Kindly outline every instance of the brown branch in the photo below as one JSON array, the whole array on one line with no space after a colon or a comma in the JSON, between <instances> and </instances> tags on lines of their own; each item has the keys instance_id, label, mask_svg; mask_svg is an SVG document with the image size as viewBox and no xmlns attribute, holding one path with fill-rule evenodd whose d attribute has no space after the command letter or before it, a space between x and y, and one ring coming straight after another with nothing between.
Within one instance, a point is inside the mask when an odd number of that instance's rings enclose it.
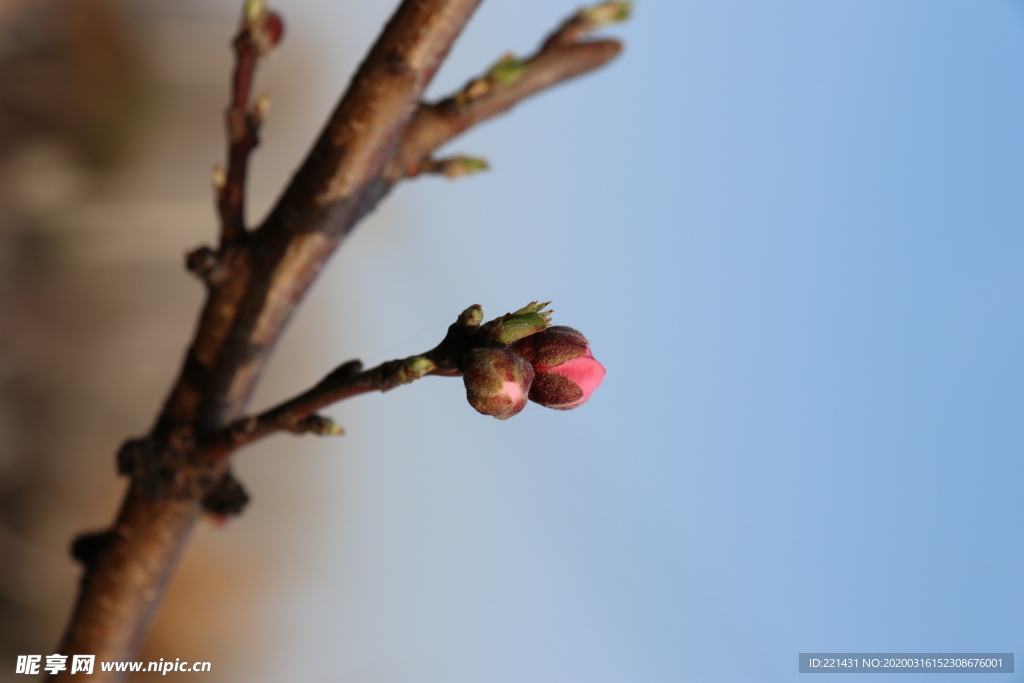
<instances>
[{"instance_id":1,"label":"brown branch","mask_svg":"<svg viewBox=\"0 0 1024 683\"><path fill-rule=\"evenodd\" d=\"M198 444L197 451L202 457L211 461L221 460L240 448L272 434L283 431L302 433L337 434L337 429L329 419L316 415L316 411L342 400L373 391L384 392L430 374L444 374L434 372L436 366L424 356L414 356L404 359L391 361L361 372L350 363L344 364L310 389L256 416L238 419L223 429L205 438Z\"/></svg>"},{"instance_id":2,"label":"brown branch","mask_svg":"<svg viewBox=\"0 0 1024 683\"><path fill-rule=\"evenodd\" d=\"M391 187L382 178L382 170L432 76L479 0L405 0L360 68L310 153L263 224L249 236L244 248L225 253L217 286L212 289L181 376L166 403L155 429L159 434L188 424L199 432L217 428L236 417L245 404L270 352L296 305L339 242Z\"/></svg>"},{"instance_id":3,"label":"brown branch","mask_svg":"<svg viewBox=\"0 0 1024 683\"><path fill-rule=\"evenodd\" d=\"M593 27L577 15L556 32L513 78L488 82L488 89L432 105L419 105L425 88L480 0L404 0L366 58L309 154L262 225L245 237L243 211L246 162L254 142L260 112L247 109L254 63L249 46L235 44L238 57L228 115L229 165L218 202L222 221L221 249L199 249L189 257L189 266L204 275L209 293L179 376L148 436L126 443L119 455L119 469L132 478L113 528L79 544L85 569L79 596L58 653L94 655L99 660L131 660L141 642L187 538L204 509L220 513L238 510L247 497L230 475L228 457L208 457L218 435L241 414L272 350L296 306L335 247L395 184L439 146L466 129L505 110L523 98L609 61L621 48L616 41L579 42L579 35ZM331 386L322 396L383 388L400 369L380 367ZM266 423L306 429L317 425L291 422L321 399L301 398ZM97 681L118 679L118 674L97 672ZM452 368L438 368L432 374L452 374ZM263 0L246 0L247 11ZM67 670L54 679L69 680Z\"/></svg>"},{"instance_id":4,"label":"brown branch","mask_svg":"<svg viewBox=\"0 0 1024 683\"><path fill-rule=\"evenodd\" d=\"M331 251L313 233L326 205L336 202L362 206L422 93L479 0L404 0L358 72L316 146L279 203L273 218L262 226L263 239L247 239L246 246L224 254L223 277L211 286L203 313L179 377L150 436L152 457L179 464L175 478L155 496L147 483L133 479L110 535L86 565L79 596L58 651L67 654L94 654L98 660L129 660L138 648L190 532L202 512L202 502L227 475L227 462L200 467L187 465L198 433L221 427L241 412L269 352L299 298ZM70 675L65 670L54 679L63 681ZM114 681L116 673L96 678Z\"/></svg>"},{"instance_id":5,"label":"brown branch","mask_svg":"<svg viewBox=\"0 0 1024 683\"><path fill-rule=\"evenodd\" d=\"M270 101L263 95L250 107L252 85L257 61L280 42L283 26L281 19L276 13L268 12L260 0L248 0L245 4L239 30L233 42L235 64L232 76L230 101L225 113L228 146L226 171L218 168L215 172L214 183L221 222L221 244L228 245L240 240L245 234L244 204L248 161L252 151L258 144L258 133Z\"/></svg>"},{"instance_id":6,"label":"brown branch","mask_svg":"<svg viewBox=\"0 0 1024 683\"><path fill-rule=\"evenodd\" d=\"M404 177L412 177L429 170L430 156L435 150L468 129L506 111L526 98L572 78L585 74L607 63L622 51L621 42L610 39L583 41L585 35L605 23L625 19L629 9L627 3L606 3L590 10L582 10L571 17L546 39L538 51L523 61L509 56L498 62L486 75L469 82L459 93L432 104L422 104L405 130L400 148L390 163L386 175L392 183ZM597 17L597 22L588 18L588 13L603 9L618 10L618 14Z\"/></svg>"},{"instance_id":7,"label":"brown branch","mask_svg":"<svg viewBox=\"0 0 1024 683\"><path fill-rule=\"evenodd\" d=\"M329 419L315 414L317 410L355 396L374 391L385 392L429 375L459 376L461 361L472 348L494 345L505 321L511 314L506 314L481 327L482 309L478 304L465 309L448 329L446 336L435 348L425 353L383 363L373 368L363 370L361 361L353 360L340 365L310 389L255 416L239 418L221 430L204 436L196 446L197 458L209 462L222 460L240 448L272 434L283 431L298 433L337 434L344 432Z\"/></svg>"}]
</instances>

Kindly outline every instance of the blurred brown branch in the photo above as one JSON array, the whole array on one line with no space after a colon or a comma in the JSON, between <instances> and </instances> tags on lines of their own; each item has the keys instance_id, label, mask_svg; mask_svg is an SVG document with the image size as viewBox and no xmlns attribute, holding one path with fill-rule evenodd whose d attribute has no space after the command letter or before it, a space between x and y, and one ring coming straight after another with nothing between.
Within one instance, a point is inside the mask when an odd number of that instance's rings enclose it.
<instances>
[{"instance_id":1,"label":"blurred brown branch","mask_svg":"<svg viewBox=\"0 0 1024 683\"><path fill-rule=\"evenodd\" d=\"M243 214L246 163L266 106L251 103L250 84L258 56L281 36L261 0L246 0L241 28L235 42L237 60L228 112L228 169L216 178L222 238L216 248L202 248L189 255L188 267L206 282L207 298L182 369L149 435L127 442L119 454L119 468L132 478L116 520L108 531L81 538L74 548L85 567L79 596L58 653L96 655L97 660L129 660L136 653L189 535L204 510L220 513L238 511L247 498L231 474L229 457L210 458L204 444L239 418L281 332L314 278L339 243L401 178L418 174L437 148L471 126L499 114L530 95L601 66L620 52L618 41L582 41L584 34L625 14L626 3L607 3L570 17L528 60L506 57L455 95L434 104L420 104L423 92L480 0L405 0L397 10L358 71L313 148L265 220L253 230L246 230ZM343 389L333 400L387 385L397 367L332 375ZM302 430L273 416L263 420L269 427ZM304 406L288 418L307 419L317 407ZM101 679L118 676L97 671ZM240 438L226 453L247 441ZM326 426L309 424L312 431Z\"/></svg>"}]
</instances>

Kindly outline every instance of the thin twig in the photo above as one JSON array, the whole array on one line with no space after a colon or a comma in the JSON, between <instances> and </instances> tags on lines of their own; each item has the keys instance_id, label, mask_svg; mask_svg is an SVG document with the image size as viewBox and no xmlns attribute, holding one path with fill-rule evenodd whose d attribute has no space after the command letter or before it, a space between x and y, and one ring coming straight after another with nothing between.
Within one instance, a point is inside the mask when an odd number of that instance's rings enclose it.
<instances>
[{"instance_id":1,"label":"thin twig","mask_svg":"<svg viewBox=\"0 0 1024 683\"><path fill-rule=\"evenodd\" d=\"M483 312L479 305L472 305L461 313L438 345L426 353L386 362L364 371L359 360L351 360L337 367L311 388L255 416L239 418L221 430L206 435L196 444L195 457L206 462L222 461L239 448L277 432L286 431L301 433L338 434L344 432L328 418L315 414L322 408L349 398L373 391L385 392L429 375L459 377L462 360L472 348L503 344L498 340L513 313L502 316L481 326ZM530 306L536 307L541 325L548 325L550 313L544 304L537 308L534 301Z\"/></svg>"},{"instance_id":2,"label":"thin twig","mask_svg":"<svg viewBox=\"0 0 1024 683\"><path fill-rule=\"evenodd\" d=\"M197 454L210 461L222 460L236 450L272 434L283 431L329 433L338 433L332 430L311 429L309 423L303 423L311 417L318 417L315 412L327 406L355 396L374 391L387 391L433 373L437 366L424 356L413 356L405 359L390 361L364 371L351 374L335 371L308 390L256 416L240 418L221 430L202 439L197 446Z\"/></svg>"},{"instance_id":3,"label":"thin twig","mask_svg":"<svg viewBox=\"0 0 1024 683\"><path fill-rule=\"evenodd\" d=\"M618 55L623 45L614 39L582 40L586 35L605 23L626 19L629 3L613 2L577 12L546 38L537 52L522 61L510 55L497 62L483 77L472 80L458 93L434 103L423 103L405 130L400 147L389 164L386 177L393 182L403 177L413 177L426 170L423 166L430 163L430 155L437 149L469 128L506 111L528 97L573 78L597 69ZM613 11L606 16L598 16L599 21L590 20L588 13L603 8Z\"/></svg>"},{"instance_id":4,"label":"thin twig","mask_svg":"<svg viewBox=\"0 0 1024 683\"><path fill-rule=\"evenodd\" d=\"M278 15L267 11L262 1L250 0L245 3L238 33L233 41L235 60L231 83L231 96L225 114L228 146L226 171L218 168L215 172L214 183L221 222L221 244L229 245L241 239L246 231L244 212L247 167L250 154L258 144L258 132L270 101L263 95L250 107L252 86L257 61L280 41L282 23Z\"/></svg>"}]
</instances>

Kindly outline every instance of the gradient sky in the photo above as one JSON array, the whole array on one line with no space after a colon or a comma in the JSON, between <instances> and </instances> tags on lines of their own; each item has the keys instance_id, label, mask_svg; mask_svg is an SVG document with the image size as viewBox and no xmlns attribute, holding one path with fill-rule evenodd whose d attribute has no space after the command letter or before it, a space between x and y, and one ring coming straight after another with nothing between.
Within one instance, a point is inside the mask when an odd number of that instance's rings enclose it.
<instances>
[{"instance_id":1,"label":"gradient sky","mask_svg":"<svg viewBox=\"0 0 1024 683\"><path fill-rule=\"evenodd\" d=\"M337 336L324 342L323 370L354 355L371 364L429 349L464 307L479 302L490 318L536 299L553 299L557 322L582 329L609 372L605 384L584 408L566 413L534 407L503 423L471 410L459 381L436 378L333 408L349 435L330 443L273 442L299 453L323 513L311 526L312 561L299 582L282 586L274 652L257 669L264 680L508 682L796 681L798 652L1024 652L1024 322L1024 4L1009 1L637 2L633 21L609 32L623 37L628 49L614 66L542 96L457 141L450 150L488 157L494 170L456 183L424 178L401 188L350 240L329 266L282 348L316 316L337 315ZM486 0L431 90L451 92L508 49L525 53L576 4L536 0ZM319 45L325 60L322 110L310 110L310 121L321 121L390 8L308 0L282 5L292 43ZM294 377L296 392L319 377ZM264 137L273 154L273 118Z\"/></svg>"}]
</instances>

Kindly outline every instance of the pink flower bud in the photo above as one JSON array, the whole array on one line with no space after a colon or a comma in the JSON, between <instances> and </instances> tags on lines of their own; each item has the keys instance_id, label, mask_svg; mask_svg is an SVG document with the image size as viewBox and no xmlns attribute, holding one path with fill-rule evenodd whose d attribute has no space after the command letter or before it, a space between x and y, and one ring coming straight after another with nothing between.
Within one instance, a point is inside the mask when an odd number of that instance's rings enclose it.
<instances>
[{"instance_id":1,"label":"pink flower bud","mask_svg":"<svg viewBox=\"0 0 1024 683\"><path fill-rule=\"evenodd\" d=\"M464 361L465 366L463 376L469 403L480 413L493 416L499 419L506 419L517 414L525 407L532 382L534 378L534 370L530 363L514 353L503 349L477 348L469 352Z\"/></svg>"},{"instance_id":2,"label":"pink flower bud","mask_svg":"<svg viewBox=\"0 0 1024 683\"><path fill-rule=\"evenodd\" d=\"M531 363L535 371L535 377L529 392L529 399L550 408L564 410L574 408L586 402L603 380L607 370L593 357L586 338L575 329L563 326L554 326L524 338L513 344L510 349Z\"/></svg>"}]
</instances>

